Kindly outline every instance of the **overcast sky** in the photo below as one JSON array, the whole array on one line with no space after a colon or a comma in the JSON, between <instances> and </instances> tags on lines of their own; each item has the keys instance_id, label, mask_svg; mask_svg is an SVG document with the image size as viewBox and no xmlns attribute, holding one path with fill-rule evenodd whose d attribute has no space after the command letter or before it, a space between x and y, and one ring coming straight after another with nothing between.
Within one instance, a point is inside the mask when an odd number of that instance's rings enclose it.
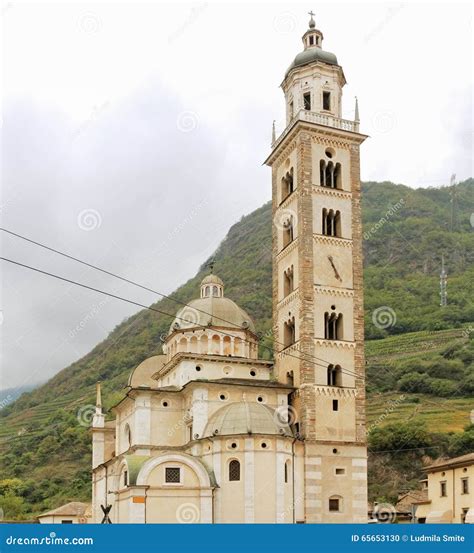
<instances>
[{"instance_id":1,"label":"overcast sky","mask_svg":"<svg viewBox=\"0 0 474 553\"><path fill-rule=\"evenodd\" d=\"M3 158L1 211L3 226L167 293L194 275L200 264L212 253L233 223L270 199L270 170L261 165L269 151L272 119L283 131L284 103L279 85L290 62L302 48L301 36L307 28L309 8L315 10L317 27L325 33L323 48L336 53L346 75L343 117L354 118L354 95L359 97L362 132L371 135L362 152L362 179L389 180L414 187L446 185L452 172L460 179L472 176L472 14L469 4L363 3L298 4L150 3L45 4L25 5L14 1L4 4L3 74L4 84L2 142ZM86 353L136 308L2 262L2 389L45 380ZM158 298L1 233L3 255L148 304Z\"/></svg>"}]
</instances>

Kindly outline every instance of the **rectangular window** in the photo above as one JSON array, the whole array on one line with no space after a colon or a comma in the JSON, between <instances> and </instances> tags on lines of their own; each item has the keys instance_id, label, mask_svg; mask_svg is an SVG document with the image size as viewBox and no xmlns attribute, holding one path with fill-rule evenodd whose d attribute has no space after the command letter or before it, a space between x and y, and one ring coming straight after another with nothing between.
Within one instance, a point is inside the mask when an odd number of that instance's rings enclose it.
<instances>
[{"instance_id":1,"label":"rectangular window","mask_svg":"<svg viewBox=\"0 0 474 553\"><path fill-rule=\"evenodd\" d=\"M166 467L165 472L165 482L168 483L180 483L181 479L180 472L180 468L174 467Z\"/></svg>"},{"instance_id":2,"label":"rectangular window","mask_svg":"<svg viewBox=\"0 0 474 553\"><path fill-rule=\"evenodd\" d=\"M329 110L331 109L330 104L331 106L330 97L330 92L324 91L323 94L323 109L325 110Z\"/></svg>"},{"instance_id":3,"label":"rectangular window","mask_svg":"<svg viewBox=\"0 0 474 553\"><path fill-rule=\"evenodd\" d=\"M333 411L338 411L338 400L333 400L332 403Z\"/></svg>"},{"instance_id":4,"label":"rectangular window","mask_svg":"<svg viewBox=\"0 0 474 553\"><path fill-rule=\"evenodd\" d=\"M123 485L126 486L128 485L128 471L124 471L124 480Z\"/></svg>"},{"instance_id":5,"label":"rectangular window","mask_svg":"<svg viewBox=\"0 0 474 553\"><path fill-rule=\"evenodd\" d=\"M441 483L440 481L440 493L441 497L446 497L447 495L447 486L446 481L442 481Z\"/></svg>"},{"instance_id":6,"label":"rectangular window","mask_svg":"<svg viewBox=\"0 0 474 553\"><path fill-rule=\"evenodd\" d=\"M335 474L338 475L344 475L345 473L345 468L336 468L335 470Z\"/></svg>"},{"instance_id":7,"label":"rectangular window","mask_svg":"<svg viewBox=\"0 0 474 553\"><path fill-rule=\"evenodd\" d=\"M469 482L468 478L462 478L461 480L462 494L469 494Z\"/></svg>"},{"instance_id":8,"label":"rectangular window","mask_svg":"<svg viewBox=\"0 0 474 553\"><path fill-rule=\"evenodd\" d=\"M315 37L311 36L309 38L309 44L312 45L314 44L314 38Z\"/></svg>"},{"instance_id":9,"label":"rectangular window","mask_svg":"<svg viewBox=\"0 0 474 553\"><path fill-rule=\"evenodd\" d=\"M294 107L293 100L289 105L289 110L290 118L293 118L294 114Z\"/></svg>"},{"instance_id":10,"label":"rectangular window","mask_svg":"<svg viewBox=\"0 0 474 553\"><path fill-rule=\"evenodd\" d=\"M311 110L311 97L310 93L306 93L303 95L303 99L304 109L307 110Z\"/></svg>"},{"instance_id":11,"label":"rectangular window","mask_svg":"<svg viewBox=\"0 0 474 553\"><path fill-rule=\"evenodd\" d=\"M333 499L329 499L329 511L332 512L338 512L340 509L340 500L337 498L331 498Z\"/></svg>"},{"instance_id":12,"label":"rectangular window","mask_svg":"<svg viewBox=\"0 0 474 553\"><path fill-rule=\"evenodd\" d=\"M74 522L71 520L62 520L61 523L64 524L71 524Z\"/></svg>"},{"instance_id":13,"label":"rectangular window","mask_svg":"<svg viewBox=\"0 0 474 553\"><path fill-rule=\"evenodd\" d=\"M466 517L469 510L468 508L464 508L462 509L461 518L461 523L464 524L466 523Z\"/></svg>"}]
</instances>

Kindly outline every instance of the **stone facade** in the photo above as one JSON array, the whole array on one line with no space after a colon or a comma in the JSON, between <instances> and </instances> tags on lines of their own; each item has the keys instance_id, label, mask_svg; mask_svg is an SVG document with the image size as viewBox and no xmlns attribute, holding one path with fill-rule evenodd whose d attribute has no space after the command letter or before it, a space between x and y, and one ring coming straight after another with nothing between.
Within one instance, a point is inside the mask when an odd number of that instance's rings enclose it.
<instances>
[{"instance_id":1,"label":"stone facade","mask_svg":"<svg viewBox=\"0 0 474 553\"><path fill-rule=\"evenodd\" d=\"M275 356L275 372L279 381L293 384L296 388L291 400L298 432L304 441L304 522L363 522L367 520L367 464L365 418L365 381L360 182L359 147L366 137L358 132L358 121L347 122L340 119L342 90L345 79L340 65L321 63L319 54L309 52L314 60L289 69L282 85L286 99L288 125L281 137L275 140L267 164L272 167L273 224L273 328L278 350ZM303 39L306 51L321 47L322 35L310 21L310 29ZM336 336L327 336L327 319L333 313L341 316ZM337 222L332 232L327 232L324 212L330 210L336 214ZM289 291L283 284L288 267L293 267L294 281ZM285 324L294 320L294 334L289 341L285 339ZM293 235L287 245L283 237L290 221L294 221ZM307 46L308 32L319 35L319 45ZM337 382L329 381L329 366L338 368ZM337 166L337 175L321 171L328 165L331 169ZM323 94L330 104L323 110ZM305 108L304 95L311 101ZM293 180L288 188L288 174Z\"/></svg>"},{"instance_id":2,"label":"stone facade","mask_svg":"<svg viewBox=\"0 0 474 553\"><path fill-rule=\"evenodd\" d=\"M274 143L267 164L272 167L273 227L273 328L275 348L274 364L258 358L258 340L252 318L224 294L224 283L214 274L202 280L199 297L179 310L166 338L162 354L147 359L132 372L124 398L112 409L114 420L105 421L98 387L97 407L92 426L93 452L93 522L100 522L106 508L113 523L160 523L186 522L217 523L342 523L367 521L367 463L365 423L365 397L361 214L360 203L359 148L365 137L359 133L359 122L340 119L344 74L334 55L320 49L323 37L312 21L302 40L306 49L296 57L282 84L286 100L288 126Z\"/></svg>"}]
</instances>

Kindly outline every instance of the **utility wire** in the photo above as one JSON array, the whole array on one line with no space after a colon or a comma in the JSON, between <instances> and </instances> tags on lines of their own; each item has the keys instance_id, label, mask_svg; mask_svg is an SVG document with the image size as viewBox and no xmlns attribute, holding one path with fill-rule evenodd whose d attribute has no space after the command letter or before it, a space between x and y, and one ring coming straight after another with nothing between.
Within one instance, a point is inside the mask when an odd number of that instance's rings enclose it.
<instances>
[{"instance_id":1,"label":"utility wire","mask_svg":"<svg viewBox=\"0 0 474 553\"><path fill-rule=\"evenodd\" d=\"M143 308L170 317L181 320L187 323L195 324L195 322L166 312L126 298L99 289L49 272L23 263L3 257L0 257L0 259L7 262L39 273L95 292L103 294L108 296ZM234 337L234 335L213 328L214 332L225 336ZM302 360L302 358L291 354L290 352L285 355L296 358L294 359ZM261 347L268 350L273 351L270 347L262 344ZM341 368L341 372L353 375L355 373L349 373ZM196 325L205 330L207 327L200 325ZM327 368L327 365L319 364L322 368ZM318 366L316 362L312 362L313 365ZM252 343L248 340L244 339L245 342Z\"/></svg>"},{"instance_id":2,"label":"utility wire","mask_svg":"<svg viewBox=\"0 0 474 553\"><path fill-rule=\"evenodd\" d=\"M4 232L62 256L99 271L103 273L133 285L184 306L189 307L197 311L233 326L241 330L241 327L234 323L220 317L215 316L203 310L190 305L185 302L167 295L117 274L97 266L78 258L17 233L0 226L0 230ZM330 363L326 360L310 354L299 352L305 357L298 357L298 359L306 361L309 359L315 359L324 363L326 368ZM347 374L356 377L360 377L356 373L347 369L342 370ZM286 346L274 339L273 342L280 346L284 346L280 352L284 350ZM265 347L262 343L260 347Z\"/></svg>"}]
</instances>

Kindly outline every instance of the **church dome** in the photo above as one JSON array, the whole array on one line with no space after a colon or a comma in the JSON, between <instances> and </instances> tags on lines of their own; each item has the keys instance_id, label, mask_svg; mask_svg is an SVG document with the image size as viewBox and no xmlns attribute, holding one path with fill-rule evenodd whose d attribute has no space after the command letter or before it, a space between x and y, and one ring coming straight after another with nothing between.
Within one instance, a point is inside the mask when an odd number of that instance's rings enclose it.
<instances>
[{"instance_id":1,"label":"church dome","mask_svg":"<svg viewBox=\"0 0 474 553\"><path fill-rule=\"evenodd\" d=\"M197 327L222 327L237 330L248 330L255 334L256 330L253 320L246 311L238 306L235 302L228 298L224 297L224 285L222 280L218 277L212 274L205 277L201 283L201 297L192 301L181 309L178 312L170 328L170 334L177 330L185 330Z\"/></svg>"},{"instance_id":2,"label":"church dome","mask_svg":"<svg viewBox=\"0 0 474 553\"><path fill-rule=\"evenodd\" d=\"M285 77L290 73L290 71L298 67L301 67L318 61L326 63L332 65L339 65L335 54L325 51L320 48L315 48L306 49L299 53L295 58L293 62L289 67L286 72Z\"/></svg>"},{"instance_id":3,"label":"church dome","mask_svg":"<svg viewBox=\"0 0 474 553\"><path fill-rule=\"evenodd\" d=\"M222 286L224 285L222 280L217 276L213 274L210 274L203 279L201 283L201 286L208 284L216 284Z\"/></svg>"},{"instance_id":4,"label":"church dome","mask_svg":"<svg viewBox=\"0 0 474 553\"><path fill-rule=\"evenodd\" d=\"M258 403L236 402L228 405L218 410L210 419L204 431L204 437L240 434L259 434L282 435L292 436L291 428L285 423L276 411L265 405Z\"/></svg>"}]
</instances>

